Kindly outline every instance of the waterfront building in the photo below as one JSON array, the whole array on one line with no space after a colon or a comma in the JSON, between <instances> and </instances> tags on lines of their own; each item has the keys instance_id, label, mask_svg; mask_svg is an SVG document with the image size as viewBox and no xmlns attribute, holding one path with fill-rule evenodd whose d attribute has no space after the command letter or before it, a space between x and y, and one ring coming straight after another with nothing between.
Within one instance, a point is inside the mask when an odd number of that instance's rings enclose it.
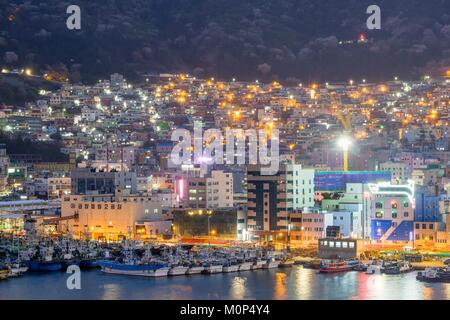
<instances>
[{"instance_id":1,"label":"waterfront building","mask_svg":"<svg viewBox=\"0 0 450 320\"><path fill-rule=\"evenodd\" d=\"M136 172L116 171L98 171L92 168L77 168L71 171L71 178L72 194L114 194L117 189L129 189L130 193L135 193L137 188L136 179Z\"/></svg>"},{"instance_id":2,"label":"waterfront building","mask_svg":"<svg viewBox=\"0 0 450 320\"><path fill-rule=\"evenodd\" d=\"M322 259L351 259L360 258L364 251L365 247L364 240L358 239L345 239L326 237L328 238L322 238L318 240L318 257Z\"/></svg>"},{"instance_id":3,"label":"waterfront building","mask_svg":"<svg viewBox=\"0 0 450 320\"><path fill-rule=\"evenodd\" d=\"M248 195L247 208L248 206L247 221L248 231L254 236L262 240L270 241L274 241L278 238L282 237L286 238L288 231L288 227L289 213L293 211L292 200L292 192L288 192L292 189L292 185L288 184L288 178L286 172L286 165L281 164L278 171L275 175L262 175L260 166L256 165L249 165L247 169L247 181Z\"/></svg>"},{"instance_id":4,"label":"waterfront building","mask_svg":"<svg viewBox=\"0 0 450 320\"><path fill-rule=\"evenodd\" d=\"M130 194L127 189L117 189L115 194L111 194L71 195L63 198L61 205L61 217L60 230L72 233L75 238L86 238L98 240L119 240L122 238L134 237L137 231L136 226L139 225L140 235L150 233L142 230L143 221L151 221L157 217L161 220L161 215L166 212L158 198L151 195L142 195ZM169 220L168 216L165 220Z\"/></svg>"},{"instance_id":5,"label":"waterfront building","mask_svg":"<svg viewBox=\"0 0 450 320\"><path fill-rule=\"evenodd\" d=\"M303 169L300 164L287 164L286 167L288 183L293 187L287 190L292 193L292 205L293 209L301 209L307 207L314 207L314 169Z\"/></svg>"},{"instance_id":6,"label":"waterfront building","mask_svg":"<svg viewBox=\"0 0 450 320\"><path fill-rule=\"evenodd\" d=\"M415 205L414 196L414 182L410 180L408 184L400 185L394 185L389 182L382 182L375 184L368 184L369 192L366 197L370 199L370 205L366 208L370 211L371 225L371 239L377 242L408 243L413 241L413 233L414 209Z\"/></svg>"},{"instance_id":7,"label":"waterfront building","mask_svg":"<svg viewBox=\"0 0 450 320\"><path fill-rule=\"evenodd\" d=\"M185 180L186 182L186 194L187 196L183 202L185 208L194 208L199 209L197 208L206 209L207 207L207 179L204 177L189 177Z\"/></svg>"},{"instance_id":8,"label":"waterfront building","mask_svg":"<svg viewBox=\"0 0 450 320\"><path fill-rule=\"evenodd\" d=\"M295 211L290 213L289 224L289 236L291 245L303 246L308 247L317 246L318 240L325 236L326 227L333 224L332 215L321 211L315 210L315 212L307 212Z\"/></svg>"},{"instance_id":9,"label":"waterfront building","mask_svg":"<svg viewBox=\"0 0 450 320\"><path fill-rule=\"evenodd\" d=\"M233 174L229 172L225 172L221 170L214 170L210 172L212 177L206 178L206 186L207 208L224 208L233 207L234 203L233 188Z\"/></svg>"}]
</instances>

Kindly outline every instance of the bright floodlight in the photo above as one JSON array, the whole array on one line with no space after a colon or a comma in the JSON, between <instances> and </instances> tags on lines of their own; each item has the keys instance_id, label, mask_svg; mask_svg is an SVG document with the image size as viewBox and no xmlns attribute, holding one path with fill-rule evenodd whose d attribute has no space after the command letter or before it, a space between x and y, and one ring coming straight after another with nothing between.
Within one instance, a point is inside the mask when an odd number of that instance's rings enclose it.
<instances>
[{"instance_id":1,"label":"bright floodlight","mask_svg":"<svg viewBox=\"0 0 450 320\"><path fill-rule=\"evenodd\" d=\"M342 136L338 141L338 145L344 150L348 150L352 142L351 142L350 138L346 136Z\"/></svg>"}]
</instances>

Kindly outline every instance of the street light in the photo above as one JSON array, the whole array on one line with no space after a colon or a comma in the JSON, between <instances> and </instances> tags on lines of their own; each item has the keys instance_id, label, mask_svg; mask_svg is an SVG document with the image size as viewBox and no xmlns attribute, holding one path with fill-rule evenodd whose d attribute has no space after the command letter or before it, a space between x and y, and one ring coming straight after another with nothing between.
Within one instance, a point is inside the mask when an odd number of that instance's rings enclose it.
<instances>
[{"instance_id":1,"label":"street light","mask_svg":"<svg viewBox=\"0 0 450 320\"><path fill-rule=\"evenodd\" d=\"M347 172L348 170L348 154L349 148L351 144L352 143L350 138L347 136L343 136L338 140L338 144L340 148L341 147L343 151L343 168L344 172Z\"/></svg>"}]
</instances>

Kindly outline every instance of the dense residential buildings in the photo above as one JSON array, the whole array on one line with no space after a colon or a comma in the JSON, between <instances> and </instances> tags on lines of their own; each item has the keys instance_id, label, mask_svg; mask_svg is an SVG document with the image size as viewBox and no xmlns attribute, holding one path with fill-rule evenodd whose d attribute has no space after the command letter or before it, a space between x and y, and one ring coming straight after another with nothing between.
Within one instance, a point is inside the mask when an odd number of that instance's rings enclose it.
<instances>
[{"instance_id":1,"label":"dense residential buildings","mask_svg":"<svg viewBox=\"0 0 450 320\"><path fill-rule=\"evenodd\" d=\"M285 86L278 82L268 83L200 79L186 74L149 75L144 84L131 84L120 74L113 75L92 85L63 84L58 90L40 92L39 99L23 108L4 105L0 111L0 129L7 138L23 137L40 146L52 146L58 160L52 160L43 152L16 150L5 144L0 147L0 195L9 208L8 202L45 200L60 209L48 211L51 217L61 215L52 229L100 239L115 239L128 236L143 238L172 236L191 233L194 229L180 224L189 222L189 213L221 212L225 221L233 220L233 231L222 226L221 231L239 240L266 243L289 243L293 246L318 246L318 240L332 234L344 239L363 239L367 246L439 246L442 250L449 242L446 230L450 213L450 152L445 142L450 138L448 79L424 79L420 81L390 81L383 83L302 84ZM250 142L253 128L270 137L274 129L279 129L279 168L275 174L261 174L260 154L253 160L253 153L262 151ZM191 159L180 164L174 163L173 154L179 141L171 139L175 128L194 134L186 150ZM220 129L224 145L229 139L225 130L237 129L230 162L226 147L207 156L206 152L214 143L210 129ZM338 143L343 136L348 140L347 151ZM173 213L177 210L178 225L172 225ZM200 123L202 130L200 136L193 133ZM33 214L46 216L45 210Z\"/></svg>"}]
</instances>

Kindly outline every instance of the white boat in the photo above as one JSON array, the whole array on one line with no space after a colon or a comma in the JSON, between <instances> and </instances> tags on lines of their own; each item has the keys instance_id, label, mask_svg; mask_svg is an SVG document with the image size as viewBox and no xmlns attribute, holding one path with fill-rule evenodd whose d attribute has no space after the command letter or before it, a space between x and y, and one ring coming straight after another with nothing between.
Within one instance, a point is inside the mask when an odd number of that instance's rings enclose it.
<instances>
[{"instance_id":1,"label":"white boat","mask_svg":"<svg viewBox=\"0 0 450 320\"><path fill-rule=\"evenodd\" d=\"M237 264L235 265L229 265L223 266L223 272L227 272L225 273L232 272L237 272L239 269L239 265Z\"/></svg>"},{"instance_id":2,"label":"white boat","mask_svg":"<svg viewBox=\"0 0 450 320\"><path fill-rule=\"evenodd\" d=\"M239 271L246 271L251 270L251 268L253 264L252 262L244 262L239 265Z\"/></svg>"},{"instance_id":3,"label":"white boat","mask_svg":"<svg viewBox=\"0 0 450 320\"><path fill-rule=\"evenodd\" d=\"M205 267L204 272L208 274L220 273L223 272L223 265L210 265Z\"/></svg>"},{"instance_id":4,"label":"white boat","mask_svg":"<svg viewBox=\"0 0 450 320\"><path fill-rule=\"evenodd\" d=\"M169 271L168 267L161 268L154 270L124 270L116 269L108 267L102 267L101 271L108 274L128 275L133 276L155 277L167 276Z\"/></svg>"},{"instance_id":5,"label":"white boat","mask_svg":"<svg viewBox=\"0 0 450 320\"><path fill-rule=\"evenodd\" d=\"M10 268L10 272L9 276L14 277L20 276L28 271L28 267L24 266L21 266L17 264L12 264Z\"/></svg>"},{"instance_id":6,"label":"white boat","mask_svg":"<svg viewBox=\"0 0 450 320\"><path fill-rule=\"evenodd\" d=\"M156 269L153 273L153 274L149 275L152 277L158 277L167 276L169 272L169 268L167 267L163 268Z\"/></svg>"},{"instance_id":7,"label":"white boat","mask_svg":"<svg viewBox=\"0 0 450 320\"><path fill-rule=\"evenodd\" d=\"M294 265L295 261L292 259L284 259L286 260L282 260L279 264L279 267L292 267Z\"/></svg>"},{"instance_id":8,"label":"white boat","mask_svg":"<svg viewBox=\"0 0 450 320\"><path fill-rule=\"evenodd\" d=\"M172 266L168 272L169 277L170 276L181 275L185 275L189 268L190 267L184 266Z\"/></svg>"},{"instance_id":9,"label":"white boat","mask_svg":"<svg viewBox=\"0 0 450 320\"><path fill-rule=\"evenodd\" d=\"M189 267L186 273L187 274L189 275L194 274L198 274L202 273L205 269L205 267L203 266L192 266L190 267Z\"/></svg>"},{"instance_id":10,"label":"white boat","mask_svg":"<svg viewBox=\"0 0 450 320\"><path fill-rule=\"evenodd\" d=\"M262 260L258 260L252 264L251 269L251 270L255 270L262 269L263 267L266 263L266 261Z\"/></svg>"},{"instance_id":11,"label":"white boat","mask_svg":"<svg viewBox=\"0 0 450 320\"><path fill-rule=\"evenodd\" d=\"M281 262L273 259L268 259L270 260L267 260L265 264L263 266L264 269L267 269L278 268L278 267L280 263Z\"/></svg>"},{"instance_id":12,"label":"white boat","mask_svg":"<svg viewBox=\"0 0 450 320\"><path fill-rule=\"evenodd\" d=\"M381 274L382 269L381 269L382 267L380 265L372 264L367 267L366 274Z\"/></svg>"}]
</instances>

